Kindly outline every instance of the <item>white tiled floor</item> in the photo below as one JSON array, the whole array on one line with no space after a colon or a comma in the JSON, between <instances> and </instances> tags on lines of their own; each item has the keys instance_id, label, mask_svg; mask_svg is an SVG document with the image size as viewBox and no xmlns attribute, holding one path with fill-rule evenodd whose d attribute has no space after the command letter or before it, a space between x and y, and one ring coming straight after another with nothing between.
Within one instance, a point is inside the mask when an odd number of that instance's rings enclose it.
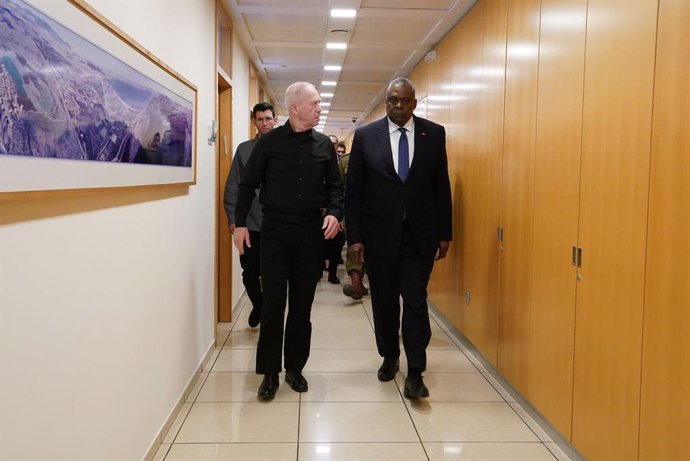
<instances>
[{"instance_id":1,"label":"white tiled floor","mask_svg":"<svg viewBox=\"0 0 690 461\"><path fill-rule=\"evenodd\" d=\"M275 399L269 402L258 402L256 393L262 377L253 373L258 330L247 327L248 308L247 303L234 324L222 324L219 329L219 347L207 365L156 455L156 460L230 460L313 461L322 460L359 461L448 460L535 461L568 459L492 376L477 368L477 362L457 346L458 342L447 335L438 323L432 320L433 335L428 351L428 364L425 379L431 394L429 399L411 402L401 396L406 368L404 353L401 359L401 371L393 382L380 383L375 375L381 361L376 351L369 298L356 302L341 295L341 285L326 284L325 277L318 287L312 314L313 331L311 355L304 373L309 382L309 392L302 394L295 393L282 381Z\"/></svg>"}]
</instances>

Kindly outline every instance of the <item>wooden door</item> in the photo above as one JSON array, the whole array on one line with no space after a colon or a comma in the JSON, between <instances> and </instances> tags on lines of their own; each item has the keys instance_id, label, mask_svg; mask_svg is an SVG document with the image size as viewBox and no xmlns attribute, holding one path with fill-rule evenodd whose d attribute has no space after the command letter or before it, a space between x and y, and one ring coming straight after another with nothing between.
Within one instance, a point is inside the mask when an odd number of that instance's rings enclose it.
<instances>
[{"instance_id":1,"label":"wooden door","mask_svg":"<svg viewBox=\"0 0 690 461\"><path fill-rule=\"evenodd\" d=\"M687 46L690 41L690 3L685 0L662 0L660 4L652 143L651 174L644 321L640 446L640 460L679 460L688 458L687 438L690 425L690 275L690 216L688 205L690 201L690 135L688 129L690 118L690 63Z\"/></svg>"},{"instance_id":2,"label":"wooden door","mask_svg":"<svg viewBox=\"0 0 690 461\"><path fill-rule=\"evenodd\" d=\"M573 415L573 443L586 458L593 460L635 460L638 456L641 349L651 130L657 10L657 0L590 0L588 4L584 90L579 245L584 252L577 290Z\"/></svg>"},{"instance_id":3,"label":"wooden door","mask_svg":"<svg viewBox=\"0 0 690 461\"><path fill-rule=\"evenodd\" d=\"M534 197L534 172L537 105L538 61L541 0L511 0L508 9L504 136L502 163L500 222L502 240L500 244L498 355L498 368L517 390L528 397L529 339L531 296L532 244Z\"/></svg>"},{"instance_id":4,"label":"wooden door","mask_svg":"<svg viewBox=\"0 0 690 461\"><path fill-rule=\"evenodd\" d=\"M584 61L587 0L543 0L540 39L534 201L534 228L532 244L532 297L530 323L530 335L529 400L565 438L570 439L571 434L576 286L575 266L571 262L571 248L577 245L582 125L582 104L584 80Z\"/></svg>"},{"instance_id":5,"label":"wooden door","mask_svg":"<svg viewBox=\"0 0 690 461\"><path fill-rule=\"evenodd\" d=\"M232 236L230 232L223 204L225 186L232 161L233 154L231 133L232 121L232 89L220 73L218 77L219 85L218 94L219 108L219 124L217 144L218 156L218 165L217 218L219 240L218 273L218 322L229 322L232 318Z\"/></svg>"}]
</instances>

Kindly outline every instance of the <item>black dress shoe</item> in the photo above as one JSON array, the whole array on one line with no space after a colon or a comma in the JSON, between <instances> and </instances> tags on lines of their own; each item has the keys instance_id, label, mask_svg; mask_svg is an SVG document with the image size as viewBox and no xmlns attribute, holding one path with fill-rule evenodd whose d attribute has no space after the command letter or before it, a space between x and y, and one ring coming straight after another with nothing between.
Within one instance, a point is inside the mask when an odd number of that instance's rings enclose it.
<instances>
[{"instance_id":1,"label":"black dress shoe","mask_svg":"<svg viewBox=\"0 0 690 461\"><path fill-rule=\"evenodd\" d=\"M260 399L264 400L268 400L272 399L275 395L279 386L279 374L266 374L263 379L258 391L258 395Z\"/></svg>"},{"instance_id":2,"label":"black dress shoe","mask_svg":"<svg viewBox=\"0 0 690 461\"><path fill-rule=\"evenodd\" d=\"M333 284L340 284L340 279L336 276L329 276L327 281Z\"/></svg>"},{"instance_id":3,"label":"black dress shoe","mask_svg":"<svg viewBox=\"0 0 690 461\"><path fill-rule=\"evenodd\" d=\"M286 383L288 383L293 390L300 393L308 391L308 383L304 376L300 372L296 372L286 371L285 376Z\"/></svg>"},{"instance_id":4,"label":"black dress shoe","mask_svg":"<svg viewBox=\"0 0 690 461\"><path fill-rule=\"evenodd\" d=\"M261 312L261 310L257 308L253 308L249 315L248 322L249 326L253 328L258 326L260 322Z\"/></svg>"},{"instance_id":5,"label":"black dress shoe","mask_svg":"<svg viewBox=\"0 0 690 461\"><path fill-rule=\"evenodd\" d=\"M408 375L405 381L404 392L404 397L409 399L413 399L424 398L429 397L429 392L427 388L424 383L421 375Z\"/></svg>"},{"instance_id":6,"label":"black dress shoe","mask_svg":"<svg viewBox=\"0 0 690 461\"><path fill-rule=\"evenodd\" d=\"M384 358L383 363L379 369L377 375L379 380L385 382L390 381L395 378L395 374L399 369L399 359Z\"/></svg>"}]
</instances>

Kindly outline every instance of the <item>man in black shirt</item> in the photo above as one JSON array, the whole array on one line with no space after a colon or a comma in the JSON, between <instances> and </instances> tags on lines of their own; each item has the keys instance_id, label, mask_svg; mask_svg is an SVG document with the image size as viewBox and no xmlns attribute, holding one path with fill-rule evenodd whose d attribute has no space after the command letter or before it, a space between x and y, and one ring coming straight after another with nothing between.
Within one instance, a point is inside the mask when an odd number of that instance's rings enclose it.
<instances>
[{"instance_id":1,"label":"man in black shirt","mask_svg":"<svg viewBox=\"0 0 690 461\"><path fill-rule=\"evenodd\" d=\"M319 93L311 83L297 82L289 86L284 97L289 113L288 122L261 137L255 147L239 186L234 243L240 254L244 252L244 245L251 246L246 220L255 189L261 187L259 198L264 214L261 235L261 275L264 298L261 314L260 335L257 348L256 373L265 375L257 394L264 400L273 398L279 385L278 376L282 368L282 352L284 335L285 381L297 392L307 392L308 384L301 372L309 356L311 333L310 313L317 282L321 275L323 259L323 238L330 239L336 236L343 216L343 186L330 138L313 130L318 123L321 110ZM289 283L289 305L287 323L282 327Z\"/></svg>"}]
</instances>

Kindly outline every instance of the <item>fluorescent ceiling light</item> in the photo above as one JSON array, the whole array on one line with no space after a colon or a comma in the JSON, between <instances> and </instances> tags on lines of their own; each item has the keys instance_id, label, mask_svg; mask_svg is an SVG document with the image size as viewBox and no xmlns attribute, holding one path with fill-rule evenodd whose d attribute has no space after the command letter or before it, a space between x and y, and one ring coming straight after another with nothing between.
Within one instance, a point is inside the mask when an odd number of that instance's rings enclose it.
<instances>
[{"instance_id":1,"label":"fluorescent ceiling light","mask_svg":"<svg viewBox=\"0 0 690 461\"><path fill-rule=\"evenodd\" d=\"M323 98L329 98L334 96L334 94L332 93L320 93L320 96Z\"/></svg>"},{"instance_id":2,"label":"fluorescent ceiling light","mask_svg":"<svg viewBox=\"0 0 690 461\"><path fill-rule=\"evenodd\" d=\"M340 71L342 68L342 66L338 65L325 65L324 68L324 70L329 71Z\"/></svg>"},{"instance_id":3,"label":"fluorescent ceiling light","mask_svg":"<svg viewBox=\"0 0 690 461\"><path fill-rule=\"evenodd\" d=\"M336 86L337 84L337 82L335 81L322 81L322 86Z\"/></svg>"},{"instance_id":4,"label":"fluorescent ceiling light","mask_svg":"<svg viewBox=\"0 0 690 461\"><path fill-rule=\"evenodd\" d=\"M346 18L352 18L356 17L357 13L357 11L353 9L331 9L331 17Z\"/></svg>"},{"instance_id":5,"label":"fluorescent ceiling light","mask_svg":"<svg viewBox=\"0 0 690 461\"><path fill-rule=\"evenodd\" d=\"M336 49L343 50L347 49L347 43L341 42L327 42L327 49Z\"/></svg>"},{"instance_id":6,"label":"fluorescent ceiling light","mask_svg":"<svg viewBox=\"0 0 690 461\"><path fill-rule=\"evenodd\" d=\"M324 106L329 106L332 104L329 102L322 102L319 104L323 107Z\"/></svg>"}]
</instances>

